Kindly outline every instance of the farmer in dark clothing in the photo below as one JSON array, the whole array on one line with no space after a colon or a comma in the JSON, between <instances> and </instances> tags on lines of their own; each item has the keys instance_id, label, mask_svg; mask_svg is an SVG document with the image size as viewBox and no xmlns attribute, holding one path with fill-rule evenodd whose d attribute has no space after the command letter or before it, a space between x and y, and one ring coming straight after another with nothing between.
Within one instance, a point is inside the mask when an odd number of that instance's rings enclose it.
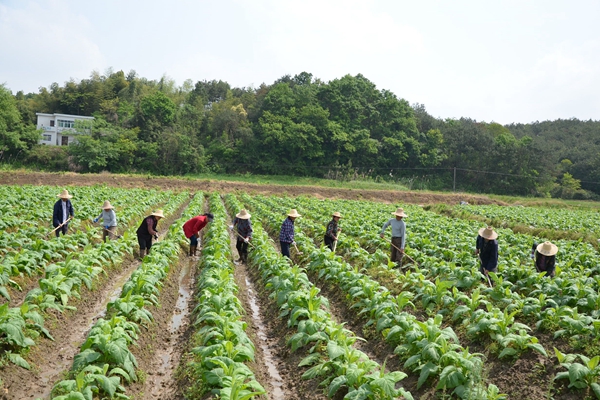
<instances>
[{"instance_id":1,"label":"farmer in dark clothing","mask_svg":"<svg viewBox=\"0 0 600 400\"><path fill-rule=\"evenodd\" d=\"M295 244L294 237L294 223L295 219L301 216L296 210L297 209L293 209L288 213L288 217L284 221L281 228L279 237L282 255L291 258L290 253L290 245Z\"/></svg>"},{"instance_id":2,"label":"farmer in dark clothing","mask_svg":"<svg viewBox=\"0 0 600 400\"><path fill-rule=\"evenodd\" d=\"M342 229L338 227L338 223L341 218L341 214L338 212L334 212L332 215L332 219L327 226L326 231L324 237L324 243L329 249L333 251L334 246L334 242L337 241L338 233Z\"/></svg>"},{"instance_id":3,"label":"farmer in dark clothing","mask_svg":"<svg viewBox=\"0 0 600 400\"><path fill-rule=\"evenodd\" d=\"M497 240L498 234L492 229L494 228L488 226L479 230L476 242L476 249L475 254L479 256L480 260L480 272L487 276L489 272L497 272L498 260L498 244Z\"/></svg>"},{"instance_id":4,"label":"farmer in dark clothing","mask_svg":"<svg viewBox=\"0 0 600 400\"><path fill-rule=\"evenodd\" d=\"M157 210L149 216L145 217L141 224L136 232L140 249L139 254L140 259L143 259L144 256L150 253L150 250L152 246L152 238L158 239L157 222L162 218L164 218L163 211L161 210Z\"/></svg>"},{"instance_id":5,"label":"farmer in dark clothing","mask_svg":"<svg viewBox=\"0 0 600 400\"><path fill-rule=\"evenodd\" d=\"M233 222L233 226L237 231L237 235L236 248L238 252L239 256L238 262L241 261L245 263L247 262L248 248L249 242L252 237L252 232L253 232L250 220L251 214L244 209L242 209L236 216Z\"/></svg>"},{"instance_id":6,"label":"farmer in dark clothing","mask_svg":"<svg viewBox=\"0 0 600 400\"><path fill-rule=\"evenodd\" d=\"M69 194L65 188L57 197L61 198L54 204L53 217L53 227L58 229L54 230L57 238L62 231L63 235L67 234L68 228L68 219L74 217L74 210L70 200L73 196Z\"/></svg>"},{"instance_id":7,"label":"farmer in dark clothing","mask_svg":"<svg viewBox=\"0 0 600 400\"><path fill-rule=\"evenodd\" d=\"M213 214L209 213L205 213L205 214L194 217L184 223L183 228L184 233L187 238L190 239L190 244L189 257L196 257L196 253L198 245L199 232L210 222L212 222L214 218Z\"/></svg>"},{"instance_id":8,"label":"farmer in dark clothing","mask_svg":"<svg viewBox=\"0 0 600 400\"><path fill-rule=\"evenodd\" d=\"M545 272L547 277L554 277L555 271L556 255L558 251L558 247L550 242L548 241L538 245L535 242L532 248L532 258L534 258L534 264L536 268L537 272Z\"/></svg>"}]
</instances>

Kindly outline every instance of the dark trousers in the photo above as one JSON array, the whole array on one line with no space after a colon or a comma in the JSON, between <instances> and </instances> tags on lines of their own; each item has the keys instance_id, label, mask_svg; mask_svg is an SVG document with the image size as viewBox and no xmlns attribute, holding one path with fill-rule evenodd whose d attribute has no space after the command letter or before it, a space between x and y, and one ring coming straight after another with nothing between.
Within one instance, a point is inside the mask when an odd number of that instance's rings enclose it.
<instances>
[{"instance_id":1,"label":"dark trousers","mask_svg":"<svg viewBox=\"0 0 600 400\"><path fill-rule=\"evenodd\" d=\"M146 248L149 252L152 246L152 237L151 235L145 236L147 235L138 235L138 241L140 249L141 250L145 250Z\"/></svg>"},{"instance_id":2,"label":"dark trousers","mask_svg":"<svg viewBox=\"0 0 600 400\"><path fill-rule=\"evenodd\" d=\"M238 237L236 243L236 248L241 259L245 261L248 251L248 243L246 242L242 239Z\"/></svg>"},{"instance_id":3,"label":"dark trousers","mask_svg":"<svg viewBox=\"0 0 600 400\"><path fill-rule=\"evenodd\" d=\"M289 258L291 258L290 251L290 247L291 243L288 243L280 241L281 252L283 256L285 256Z\"/></svg>"},{"instance_id":4,"label":"dark trousers","mask_svg":"<svg viewBox=\"0 0 600 400\"><path fill-rule=\"evenodd\" d=\"M391 244L392 242L390 260L393 262L401 262L402 258L402 253L399 252L396 248L396 247L400 249L401 249L402 243L402 237L392 237Z\"/></svg>"},{"instance_id":5,"label":"dark trousers","mask_svg":"<svg viewBox=\"0 0 600 400\"><path fill-rule=\"evenodd\" d=\"M60 233L62 232L63 235L66 235L68 230L68 223L67 223L62 226L63 227L58 228L55 232L56 237L59 237Z\"/></svg>"},{"instance_id":6,"label":"dark trousers","mask_svg":"<svg viewBox=\"0 0 600 400\"><path fill-rule=\"evenodd\" d=\"M334 241L334 239L329 236L324 236L324 242L327 247L331 250L333 251Z\"/></svg>"}]
</instances>

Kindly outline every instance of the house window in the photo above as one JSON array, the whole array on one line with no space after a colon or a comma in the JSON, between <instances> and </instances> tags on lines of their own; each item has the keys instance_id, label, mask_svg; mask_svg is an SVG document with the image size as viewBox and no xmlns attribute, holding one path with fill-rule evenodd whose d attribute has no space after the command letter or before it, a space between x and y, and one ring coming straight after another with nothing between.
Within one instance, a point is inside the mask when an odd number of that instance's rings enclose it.
<instances>
[{"instance_id":1,"label":"house window","mask_svg":"<svg viewBox=\"0 0 600 400\"><path fill-rule=\"evenodd\" d=\"M43 141L51 141L52 139L52 135L48 134L43 134L42 137L43 137Z\"/></svg>"},{"instance_id":2,"label":"house window","mask_svg":"<svg viewBox=\"0 0 600 400\"><path fill-rule=\"evenodd\" d=\"M55 122L56 121L52 120L50 122L50 127L54 127L55 126Z\"/></svg>"},{"instance_id":3,"label":"house window","mask_svg":"<svg viewBox=\"0 0 600 400\"><path fill-rule=\"evenodd\" d=\"M74 128L75 123L74 121L62 120L59 119L58 122L58 127L65 128Z\"/></svg>"}]
</instances>

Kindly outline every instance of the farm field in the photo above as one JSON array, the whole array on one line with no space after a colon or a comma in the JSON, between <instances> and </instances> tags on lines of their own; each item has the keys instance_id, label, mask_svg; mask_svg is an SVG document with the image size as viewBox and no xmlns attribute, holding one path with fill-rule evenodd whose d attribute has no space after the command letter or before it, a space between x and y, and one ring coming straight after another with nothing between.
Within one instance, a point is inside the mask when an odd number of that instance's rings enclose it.
<instances>
[{"instance_id":1,"label":"farm field","mask_svg":"<svg viewBox=\"0 0 600 400\"><path fill-rule=\"evenodd\" d=\"M4 399L61 399L116 398L149 399L209 398L306 399L588 399L600 398L600 304L597 249L581 240L552 240L559 246L557 274L553 280L535 272L530 257L531 244L545 239L499 227L500 265L492 286L481 280L473 250L480 221L453 218L425 210L421 205L444 201L444 195L409 193L386 193L379 201L365 200L368 192L311 190L304 194L289 189L184 181L154 186L149 182L95 185L112 176L67 176L74 181L58 186L52 176L25 184L25 174L15 186L3 176L0 230L0 389ZM407 211L407 260L400 269L389 261L389 236L381 239L377 232L398 206ZM47 236L55 195L65 188L74 196L75 218L66 237ZM250 210L254 232L247 264L236 262L235 235L228 227L241 207ZM139 261L135 231L145 215L162 208L166 218L159 222L160 236L151 253ZM524 220L535 226L551 223L543 208L472 206L472 214L494 212L493 218ZM188 242L180 228L187 219L210 210L216 219L202 231L202 254L196 259L187 256ZM121 237L103 245L99 226L92 223L106 198L116 207ZM303 214L296 222L297 251L292 248L292 261L280 256L278 237L280 225L291 207ZM321 245L325 226L334 211L342 212L342 230L335 254ZM580 221L561 220L559 230L587 230ZM564 213L571 218L594 220L593 211L588 215ZM486 198L471 197L469 202L494 203ZM449 196L446 203L456 204L456 196Z\"/></svg>"}]
</instances>

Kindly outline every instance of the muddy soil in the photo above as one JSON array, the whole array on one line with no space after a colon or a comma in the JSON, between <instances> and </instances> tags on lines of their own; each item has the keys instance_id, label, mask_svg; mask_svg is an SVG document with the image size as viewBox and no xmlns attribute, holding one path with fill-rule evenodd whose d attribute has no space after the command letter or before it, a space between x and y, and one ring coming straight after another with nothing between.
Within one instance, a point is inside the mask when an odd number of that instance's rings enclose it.
<instances>
[{"instance_id":1,"label":"muddy soil","mask_svg":"<svg viewBox=\"0 0 600 400\"><path fill-rule=\"evenodd\" d=\"M74 299L68 304L76 307L76 310L60 313L54 310L48 310L45 325L54 339L53 341L43 337L39 339L26 358L32 368L28 370L9 364L0 368L0 376L8 399L49 399L52 388L57 381L65 378L72 365L73 358L78 353L90 330L98 319L105 316L107 304L119 296L122 287L136 268L140 265L140 261L131 256L126 255L123 262L118 266L107 268L107 276L100 275L92 290L82 287L79 299ZM159 226L159 235L164 236L173 220L179 216L189 203L185 202L180 209Z\"/></svg>"},{"instance_id":2,"label":"muddy soil","mask_svg":"<svg viewBox=\"0 0 600 400\"><path fill-rule=\"evenodd\" d=\"M108 277L104 277L98 281L96 290L89 290L84 286L81 292L81 299L76 300L69 304L74 306L78 309L70 312L60 313L50 310L46 322L46 326L53 337L54 341L44 338L38 340L37 346L33 347L27 358L33 369L26 370L11 364L0 369L0 374L9 398L14 399L47 399L55 382L64 378L65 373L71 368L73 359L94 323L106 313L106 306L114 294L128 278L131 273L137 268L140 262L129 257L119 266L107 271Z\"/></svg>"},{"instance_id":3,"label":"muddy soil","mask_svg":"<svg viewBox=\"0 0 600 400\"><path fill-rule=\"evenodd\" d=\"M217 191L221 193L236 192L242 192L251 194L280 195L296 196L301 195L313 195L320 198L338 199L370 200L395 204L401 203L428 204L442 203L457 204L461 201L466 201L472 204L504 204L504 203L482 196L459 193L450 193L446 194L411 191L375 190L329 188L313 186L272 185L237 182L185 179L170 177L135 176L115 175L108 173L97 174L53 173L17 171L5 171L0 173L0 184L22 185L26 184L41 185L57 185L61 186L105 184L109 186L116 186L126 188L148 188L160 190L202 190L206 192Z\"/></svg>"},{"instance_id":4,"label":"muddy soil","mask_svg":"<svg viewBox=\"0 0 600 400\"><path fill-rule=\"evenodd\" d=\"M138 362L139 382L127 386L127 394L135 399L175 399L182 398L182 391L174 377L182 358L187 351L192 330L190 320L190 314L195 305L192 297L198 261L181 254L178 262L173 265L171 269L159 296L159 307L148 307L154 319L152 324L142 329L135 347L131 348Z\"/></svg>"},{"instance_id":5,"label":"muddy soil","mask_svg":"<svg viewBox=\"0 0 600 400\"><path fill-rule=\"evenodd\" d=\"M268 330L260 312L263 306L257 295L257 288L249 275L247 265L240 261L234 261L236 268L234 274L234 278L239 290L236 296L244 307L245 313L244 319L248 326L246 333L255 346L255 361L248 366L254 372L257 380L266 390L271 400L283 400L291 397L287 388L291 387L289 382L285 382L277 366L283 362L274 353L273 349L277 346L277 342L273 339ZM230 231L231 252L235 259L240 258L236 248L237 239L235 233ZM231 218L227 218L227 224L232 225Z\"/></svg>"},{"instance_id":6,"label":"muddy soil","mask_svg":"<svg viewBox=\"0 0 600 400\"><path fill-rule=\"evenodd\" d=\"M300 377L307 367L298 367L298 363L309 354L302 348L293 353L286 342L296 331L288 328L283 318L274 317L279 315L279 310L274 300L269 298L269 292L264 289L264 284L256 267L249 266L247 270L249 280L254 286L260 307L260 319L264 321L267 334L267 342L278 372L283 382L282 390L284 390L286 400L324 400L328 399L323 392L323 388L318 387L319 380L304 380Z\"/></svg>"}]
</instances>

